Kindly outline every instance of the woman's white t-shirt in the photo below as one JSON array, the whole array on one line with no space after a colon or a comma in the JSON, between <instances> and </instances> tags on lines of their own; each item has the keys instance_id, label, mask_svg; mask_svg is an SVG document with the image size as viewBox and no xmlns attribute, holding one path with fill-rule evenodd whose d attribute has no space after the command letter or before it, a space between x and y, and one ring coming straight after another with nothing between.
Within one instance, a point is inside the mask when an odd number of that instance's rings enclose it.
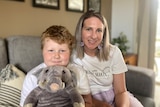
<instances>
[{"instance_id":1,"label":"woman's white t-shirt","mask_svg":"<svg viewBox=\"0 0 160 107\"><path fill-rule=\"evenodd\" d=\"M86 54L84 54L84 58L82 59L76 58L76 56L74 53L72 57L73 62L81 66L85 70L89 81L90 87L92 94L95 94L103 91L107 91L114 87L113 86L112 84L113 82L113 74L119 74L127 71L127 67L125 63L121 52L118 47L114 46L111 46L109 57L108 61L100 61L96 56L94 57L89 56Z\"/></svg>"}]
</instances>

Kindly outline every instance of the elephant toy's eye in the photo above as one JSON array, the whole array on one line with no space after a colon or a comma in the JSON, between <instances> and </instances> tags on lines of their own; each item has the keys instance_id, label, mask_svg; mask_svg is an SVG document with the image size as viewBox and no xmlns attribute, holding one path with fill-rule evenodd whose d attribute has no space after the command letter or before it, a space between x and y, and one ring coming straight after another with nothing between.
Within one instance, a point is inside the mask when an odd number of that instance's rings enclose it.
<instances>
[{"instance_id":1,"label":"elephant toy's eye","mask_svg":"<svg viewBox=\"0 0 160 107\"><path fill-rule=\"evenodd\" d=\"M44 82L46 82L46 79L44 79Z\"/></svg>"},{"instance_id":2,"label":"elephant toy's eye","mask_svg":"<svg viewBox=\"0 0 160 107\"><path fill-rule=\"evenodd\" d=\"M45 72L46 74L48 72L48 68Z\"/></svg>"},{"instance_id":3,"label":"elephant toy's eye","mask_svg":"<svg viewBox=\"0 0 160 107\"><path fill-rule=\"evenodd\" d=\"M63 69L62 73L63 71L63 74L66 73Z\"/></svg>"}]
</instances>

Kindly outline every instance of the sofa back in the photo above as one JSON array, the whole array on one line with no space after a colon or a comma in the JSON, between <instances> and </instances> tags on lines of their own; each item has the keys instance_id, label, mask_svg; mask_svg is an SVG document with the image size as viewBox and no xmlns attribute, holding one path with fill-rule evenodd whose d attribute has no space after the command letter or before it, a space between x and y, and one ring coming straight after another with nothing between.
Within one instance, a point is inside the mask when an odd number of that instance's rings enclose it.
<instances>
[{"instance_id":1,"label":"sofa back","mask_svg":"<svg viewBox=\"0 0 160 107\"><path fill-rule=\"evenodd\" d=\"M41 49L40 37L36 36L27 36L29 35L23 36L24 35L20 35L18 36L11 36L6 39L7 40L8 56L9 63L14 65L26 73L29 71L34 67L43 62L43 59Z\"/></svg>"},{"instance_id":2,"label":"sofa back","mask_svg":"<svg viewBox=\"0 0 160 107\"><path fill-rule=\"evenodd\" d=\"M8 63L7 52L6 44L5 39L1 38L0 39L0 70L4 68L7 64Z\"/></svg>"}]
</instances>

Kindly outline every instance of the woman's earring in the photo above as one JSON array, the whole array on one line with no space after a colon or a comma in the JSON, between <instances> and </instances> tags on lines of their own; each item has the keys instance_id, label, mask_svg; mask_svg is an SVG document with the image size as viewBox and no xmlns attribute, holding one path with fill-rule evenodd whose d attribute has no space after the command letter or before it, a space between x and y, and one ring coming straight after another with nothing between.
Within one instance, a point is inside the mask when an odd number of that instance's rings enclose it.
<instances>
[{"instance_id":1,"label":"woman's earring","mask_svg":"<svg viewBox=\"0 0 160 107\"><path fill-rule=\"evenodd\" d=\"M103 48L102 47L101 45L98 45L98 48L99 50Z\"/></svg>"},{"instance_id":2,"label":"woman's earring","mask_svg":"<svg viewBox=\"0 0 160 107\"><path fill-rule=\"evenodd\" d=\"M80 45L81 46L83 47L84 46L84 42L81 42Z\"/></svg>"},{"instance_id":3,"label":"woman's earring","mask_svg":"<svg viewBox=\"0 0 160 107\"><path fill-rule=\"evenodd\" d=\"M102 49L103 45L103 41L102 43L98 45L98 48L99 50Z\"/></svg>"}]
</instances>

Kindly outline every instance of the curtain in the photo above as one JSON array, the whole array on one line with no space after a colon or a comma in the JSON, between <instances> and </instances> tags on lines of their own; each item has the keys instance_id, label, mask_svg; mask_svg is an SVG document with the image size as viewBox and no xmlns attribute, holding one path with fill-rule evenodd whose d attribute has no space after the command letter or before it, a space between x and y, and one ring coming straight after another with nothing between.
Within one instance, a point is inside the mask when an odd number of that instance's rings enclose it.
<instances>
[{"instance_id":1,"label":"curtain","mask_svg":"<svg viewBox=\"0 0 160 107\"><path fill-rule=\"evenodd\" d=\"M138 56L138 66L146 67L149 68L153 69L154 63L154 59L155 45L156 29L157 17L158 1L159 0L139 0L139 8L137 28L137 32L138 38L137 37L138 45L138 52L137 50Z\"/></svg>"}]
</instances>

